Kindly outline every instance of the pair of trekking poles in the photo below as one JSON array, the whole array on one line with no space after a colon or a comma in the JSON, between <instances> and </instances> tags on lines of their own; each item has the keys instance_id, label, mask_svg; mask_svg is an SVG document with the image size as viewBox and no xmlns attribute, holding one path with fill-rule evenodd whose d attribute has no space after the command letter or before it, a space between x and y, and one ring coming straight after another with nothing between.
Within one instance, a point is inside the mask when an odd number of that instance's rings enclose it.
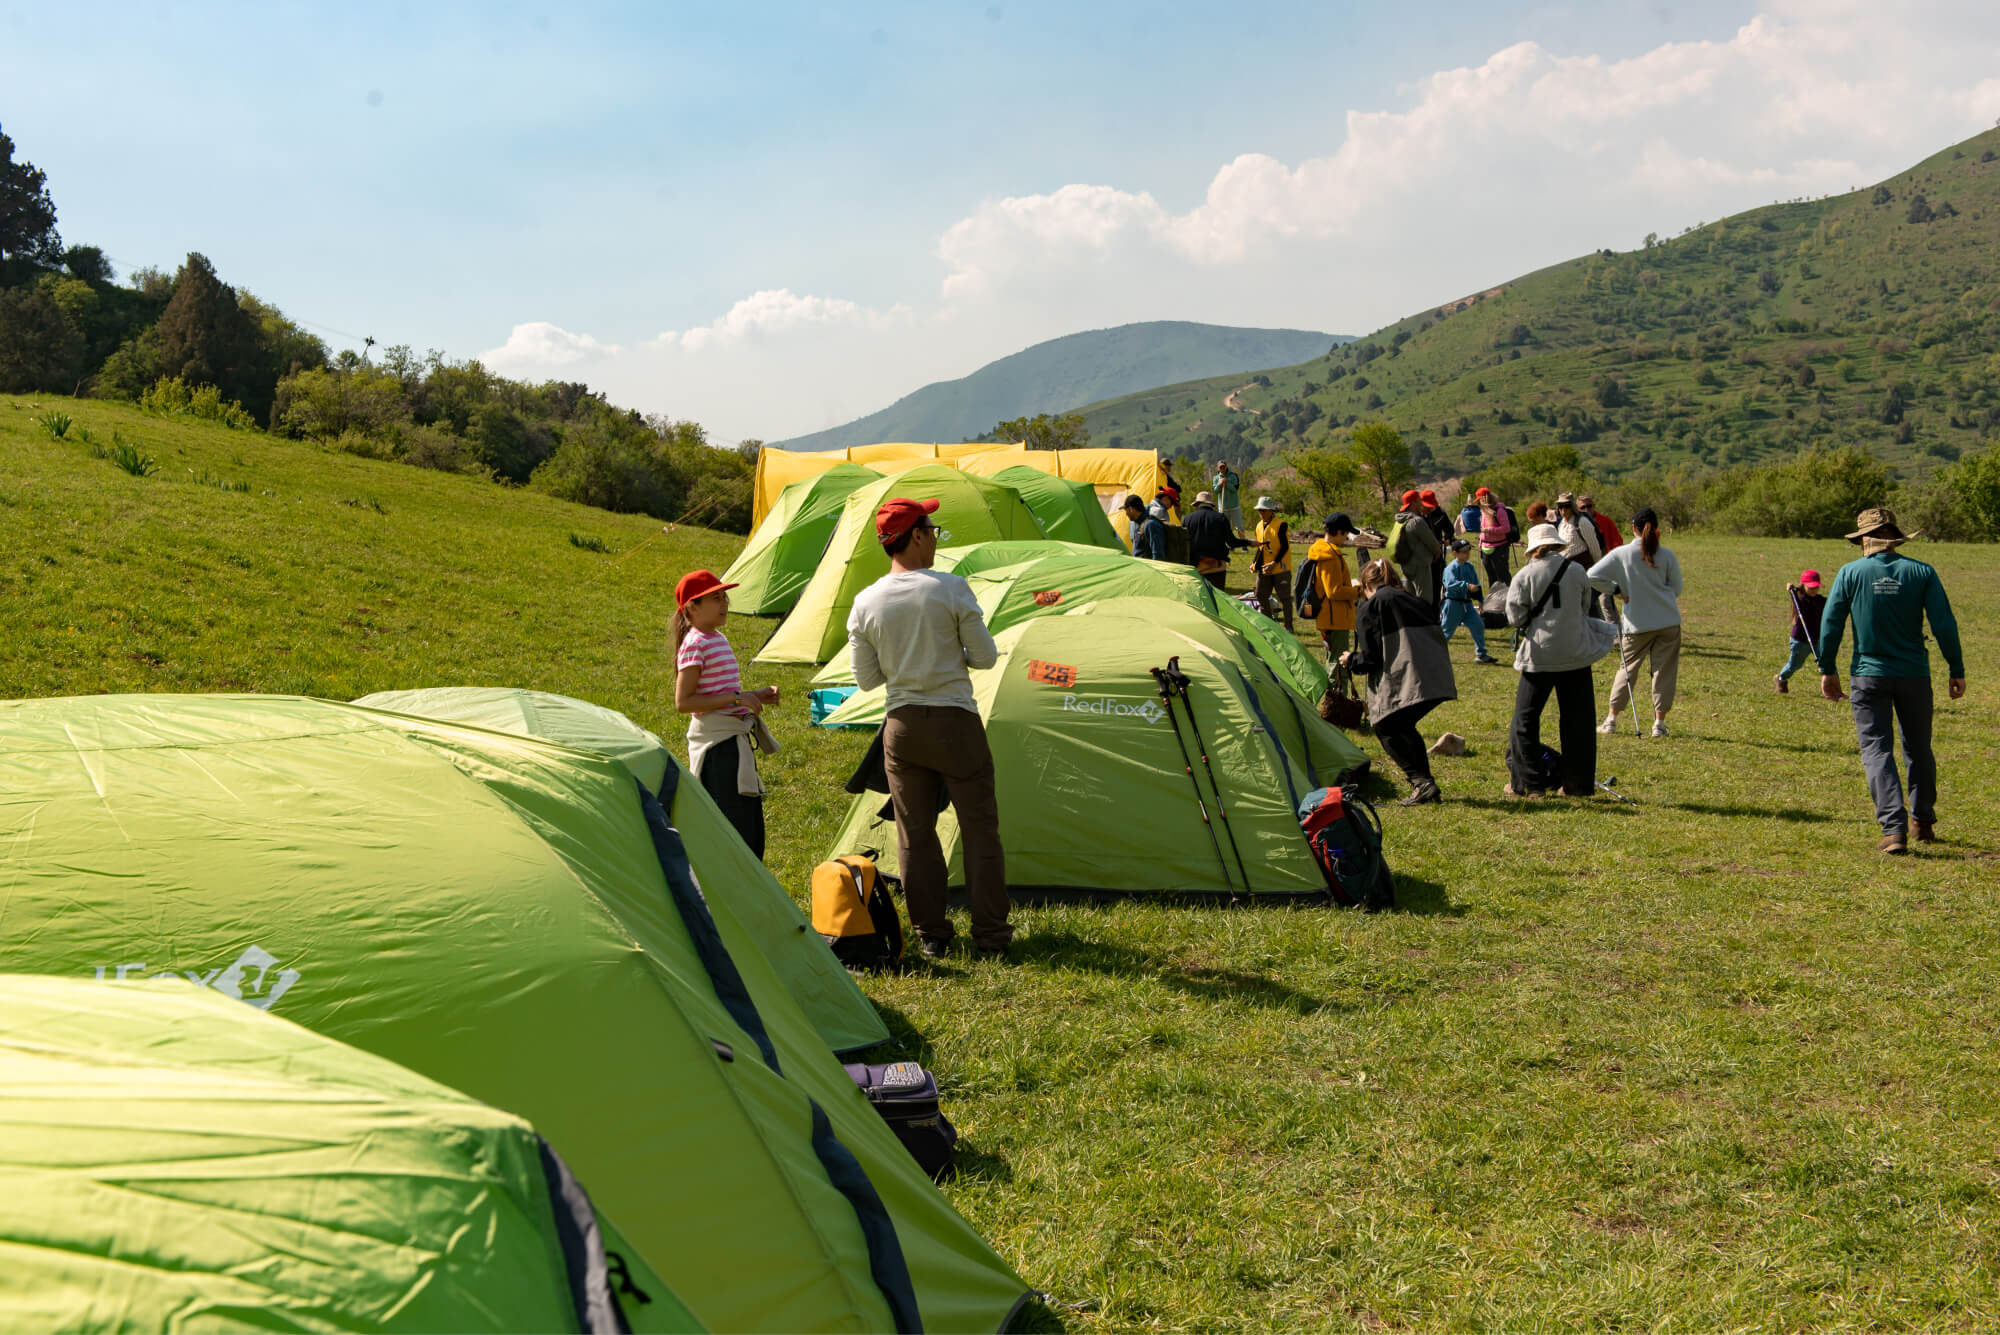
<instances>
[{"instance_id":1,"label":"pair of trekking poles","mask_svg":"<svg viewBox=\"0 0 2000 1335\"><path fill-rule=\"evenodd\" d=\"M1195 774L1186 740L1182 734L1175 705L1176 697L1187 716L1188 731L1192 734L1216 799L1216 816L1228 837L1245 893L1251 892L1250 879L1227 815L1221 791L1196 721L1189 691L1190 678L1180 669L1178 656L1173 656L1166 666L1149 669L1157 685L1184 762L1184 770L1193 785L1199 811L1221 871L1225 887L1233 894L1236 888L1230 876L1200 782Z\"/></svg>"}]
</instances>

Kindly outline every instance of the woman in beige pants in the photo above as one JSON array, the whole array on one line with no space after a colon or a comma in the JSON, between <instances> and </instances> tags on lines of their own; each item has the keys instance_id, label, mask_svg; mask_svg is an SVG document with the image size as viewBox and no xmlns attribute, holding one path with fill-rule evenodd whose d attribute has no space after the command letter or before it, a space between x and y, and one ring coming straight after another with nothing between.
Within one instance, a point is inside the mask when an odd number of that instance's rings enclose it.
<instances>
[{"instance_id":1,"label":"woman in beige pants","mask_svg":"<svg viewBox=\"0 0 2000 1335\"><path fill-rule=\"evenodd\" d=\"M1678 600L1682 587L1681 570L1673 552L1661 546L1658 515L1648 506L1634 515L1634 539L1606 554L1587 571L1591 585L1602 593L1618 592L1626 599L1621 619L1621 663L1612 687L1608 715L1598 728L1601 733L1614 733L1620 713L1631 703L1634 682L1649 661L1654 720L1651 735L1657 739L1669 736L1665 720L1675 698L1682 629Z\"/></svg>"}]
</instances>

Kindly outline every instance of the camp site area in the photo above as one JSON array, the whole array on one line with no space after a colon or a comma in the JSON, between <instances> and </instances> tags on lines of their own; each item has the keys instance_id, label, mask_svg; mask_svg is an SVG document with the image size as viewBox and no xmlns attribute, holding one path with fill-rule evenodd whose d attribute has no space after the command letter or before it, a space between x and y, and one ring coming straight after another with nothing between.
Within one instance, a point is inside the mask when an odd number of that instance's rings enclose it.
<instances>
[{"instance_id":1,"label":"camp site area","mask_svg":"<svg viewBox=\"0 0 2000 1335\"><path fill-rule=\"evenodd\" d=\"M774 1235L804 1239L828 1197L808 1144L810 1104L828 1109L895 1215L928 1328L1105 1330L1322 1328L1987 1329L2000 1321L2000 778L1991 664L2000 658L2000 546L1913 543L1951 592L1972 690L1938 707L1939 844L1880 858L1847 708L1818 699L1808 675L1781 696L1786 580L1851 558L1847 544L1667 534L1685 570L1687 639L1671 738L1600 737L1598 772L1631 799L1517 803L1501 796L1514 671L1474 665L1463 632L1452 643L1460 696L1425 723L1466 737L1468 754L1436 762L1442 805L1382 809L1399 905L1370 915L1296 898L1236 907L1157 894L1017 906L1011 958L960 956L855 981L866 1008L840 1012L872 1061L912 1058L936 1073L959 1140L957 1177L934 1190L838 1102L832 1046L799 998L850 985L803 962L744 966L787 1076L766 1076L750 1043L701 1079L767 1105L768 1124L713 1132L718 1156L765 1144L800 1193L768 1216ZM82 428L139 442L160 466L138 476L36 428L40 400L0 397L0 694L37 710L36 737L65 737L56 701L110 695L288 697L257 728L323 738L309 763L337 779L353 857L432 810L455 825L435 856L559 887L549 867L591 840L659 876L631 770L481 724L346 703L380 692L499 686L580 700L624 716L686 758L662 647L674 581L691 568L728 569L745 539L573 506L547 497L87 400L64 405ZM533 1147L545 1138L622 1233L683 1227L618 1179L643 1151L590 1105L601 1086L544 1081L503 1061L507 1032L487 1031L452 1081L425 1072L426 1041L369 1046L424 1009L475 1000L554 1059L639 1062L662 1118L696 1096L667 1077L684 1016L717 1014L714 992L689 986L700 944L605 890L584 933L464 934L379 961L330 953L382 994L307 969L264 1019L337 1014L345 1031L249 1037L391 1107L422 1106L426 1135L371 1151L449 1177L470 1133L515 1148L493 1189L530 1202L496 1253L522 1303L560 1303L561 1266L529 1272L509 1258L546 1254L556 1225ZM726 629L750 684L782 688L771 722L785 749L765 761L771 883L802 907L810 869L836 847L855 803L843 787L871 734L809 725L815 662L751 663L777 620L733 615ZM595 961L627 929L687 972L624 1001L481 990L496 968L521 979L550 951ZM1199 817L1166 787L1095 836L1106 858L1173 865L1207 849ZM846 1293L835 1280L717 1266L711 1291L671 1290L712 1329L754 1325L731 1285ZM764 959L754 913L785 914L750 867L703 874L721 937ZM20 794L33 762L0 755L0 877L58 831ZM476 823L558 791L595 814L516 845ZM236 1260L216 1203L183 1181L170 1209L220 1270ZM179 1040L198 1056L234 1018L162 982L161 1007L189 1011ZM230 768L188 749L187 781L279 787L275 758ZM56 1034L82 1062L107 1033L145 1033L155 1011ZM0 891L0 973L43 947L12 935L23 898ZM365 905L353 938L383 939L400 906L384 897ZM157 824L129 832L193 866L165 807ZM115 834L64 854L77 867L131 855ZM489 774L481 793L432 782L450 758ZM60 963L89 992L95 967L139 962L112 955ZM323 898L302 915L328 941L343 930ZM734 1198L728 1159L691 1195ZM398 1292L397 1257L373 1255L381 1293ZM148 1151L156 1166L178 1152L163 1117ZM736 1213L714 1226L753 1239L763 1218ZM298 1228L353 1227L328 1203ZM387 773L401 784L372 806L364 785ZM8 1239L24 1195L0 1188ZM208 1122L202 1134L250 1137L256 1126ZM488 1110L511 1090L541 1106Z\"/></svg>"}]
</instances>

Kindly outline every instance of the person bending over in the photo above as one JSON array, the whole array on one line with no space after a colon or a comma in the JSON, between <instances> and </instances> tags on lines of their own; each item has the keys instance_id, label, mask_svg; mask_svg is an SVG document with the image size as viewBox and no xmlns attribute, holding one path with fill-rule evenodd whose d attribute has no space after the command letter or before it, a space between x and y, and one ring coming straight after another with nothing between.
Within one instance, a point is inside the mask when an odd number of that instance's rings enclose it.
<instances>
[{"instance_id":1,"label":"person bending over","mask_svg":"<svg viewBox=\"0 0 2000 1335\"><path fill-rule=\"evenodd\" d=\"M1417 724L1440 704L1456 698L1455 677L1444 635L1429 604L1407 591L1392 566L1380 560L1368 562L1361 571L1360 588L1365 598L1357 612L1356 647L1341 657L1348 670L1368 676L1368 712L1374 734L1413 786L1400 805L1413 806L1442 800Z\"/></svg>"}]
</instances>

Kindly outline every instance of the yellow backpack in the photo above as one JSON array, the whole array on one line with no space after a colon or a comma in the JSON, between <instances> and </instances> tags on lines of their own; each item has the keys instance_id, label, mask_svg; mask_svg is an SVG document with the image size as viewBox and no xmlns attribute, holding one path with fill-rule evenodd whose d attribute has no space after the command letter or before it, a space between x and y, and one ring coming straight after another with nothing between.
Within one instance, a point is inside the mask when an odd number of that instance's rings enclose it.
<instances>
[{"instance_id":1,"label":"yellow backpack","mask_svg":"<svg viewBox=\"0 0 2000 1335\"><path fill-rule=\"evenodd\" d=\"M871 857L851 854L817 864L810 877L812 925L844 965L851 970L894 968L900 966L905 948L905 934L891 891L900 888L900 881L881 873Z\"/></svg>"}]
</instances>

